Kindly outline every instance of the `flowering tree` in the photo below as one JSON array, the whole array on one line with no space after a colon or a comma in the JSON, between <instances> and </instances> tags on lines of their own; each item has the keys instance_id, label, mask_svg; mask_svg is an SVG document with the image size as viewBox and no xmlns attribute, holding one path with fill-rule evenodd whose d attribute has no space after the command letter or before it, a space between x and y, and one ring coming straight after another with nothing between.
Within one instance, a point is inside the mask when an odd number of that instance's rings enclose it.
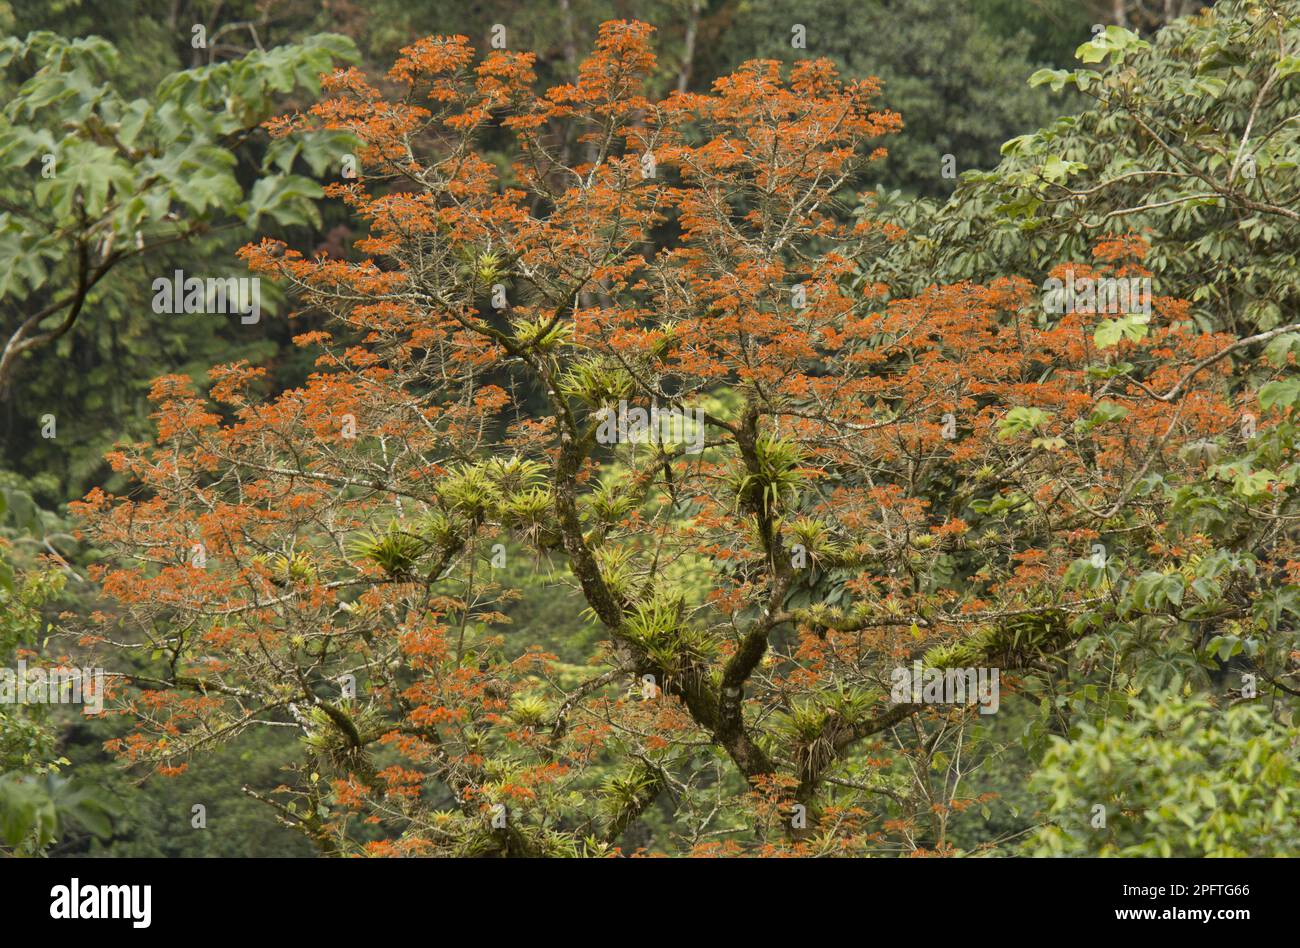
<instances>
[{"instance_id":1,"label":"flowering tree","mask_svg":"<svg viewBox=\"0 0 1300 948\"><path fill-rule=\"evenodd\" d=\"M876 104L874 81L841 81L828 62L750 62L703 94L647 99L642 85L656 66L645 24L609 22L574 84L534 93L529 54L495 52L477 64L465 37L427 38L408 47L389 73L390 97L352 69L326 77L327 101L272 124L276 136L344 130L361 142L355 176L329 187L369 228L353 259L308 259L272 240L244 248L251 270L279 280L332 326L298 338L322 353L309 383L268 399L258 394L261 370L243 363L216 368L206 397L177 375L156 381L157 441L118 450L112 463L140 486L131 499L94 491L77 507L91 539L115 556L97 575L114 604L88 633L117 659L142 655L117 697L134 730L115 747L125 758L176 773L190 755L256 727L296 727L304 740L302 764L278 787L246 787L331 853L606 853L639 819L656 822L655 848L691 852L953 851L950 821L990 796L979 789L991 704L935 699L919 680L899 692L900 670L994 668L1005 691L1043 695L1044 727L1101 704L1087 683L1134 681L1133 648L1172 636L1200 642L1200 620L1257 627L1258 560L1285 561L1283 534L1250 515L1288 516L1292 476L1208 469L1214 458L1187 445L1241 444L1240 412L1256 411L1260 430L1289 432L1224 381L1251 341L1195 329L1181 300L1148 298L1148 312L1103 313L1097 298L1052 314L1026 280L932 287L914 298L891 300L887 286L848 289L863 262L899 234L844 209L900 117ZM512 557L555 571L604 641L577 666L540 647L542 629L507 635L506 606L529 590L505 582ZM1090 260L1056 274L1071 281L1145 278L1141 240L1103 241ZM1247 533L1226 541L1204 520L1213 504L1238 504ZM486 137L514 142L508 169L482 157ZM1276 682L1293 669L1284 649L1267 660ZM1193 674L1192 652L1172 659L1175 674Z\"/></svg>"}]
</instances>

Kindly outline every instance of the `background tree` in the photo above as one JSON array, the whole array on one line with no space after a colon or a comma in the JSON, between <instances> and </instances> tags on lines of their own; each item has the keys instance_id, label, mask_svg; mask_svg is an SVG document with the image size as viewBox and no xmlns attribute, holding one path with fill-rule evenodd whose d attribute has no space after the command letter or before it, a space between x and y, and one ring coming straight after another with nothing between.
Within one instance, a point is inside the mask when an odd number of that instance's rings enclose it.
<instances>
[{"instance_id":1,"label":"background tree","mask_svg":"<svg viewBox=\"0 0 1300 948\"><path fill-rule=\"evenodd\" d=\"M1003 161L994 171L969 173L948 205L903 207L891 219L912 232L896 249L897 265L870 275L914 290L930 281L985 280L1015 265L1037 281L1066 259L1080 259L1096 239L1135 232L1155 237L1147 262L1164 292L1191 299L1199 325L1245 335L1288 323L1297 298L1295 160L1297 149L1296 3L1229 2L1169 26L1149 42L1122 31L1109 31L1078 49L1083 68L1040 71L1031 81L1039 85L1076 88L1095 102L1090 109L1006 142Z\"/></svg>"},{"instance_id":2,"label":"background tree","mask_svg":"<svg viewBox=\"0 0 1300 948\"><path fill-rule=\"evenodd\" d=\"M1 57L14 84L0 129L0 153L12 170L0 195L0 293L10 307L0 364L0 383L7 395L7 448L25 455L21 473L50 475L68 463L70 442L81 440L101 449L112 444L113 434L102 430L105 420L125 415L131 392L110 382L132 368L189 345L214 352L222 331L212 325L158 328L158 317L145 321L139 309L152 307L152 278L182 267L175 248L191 242L190 252L217 253L221 231L252 233L264 219L288 226L315 220L319 185L292 171L296 159L318 171L344 149L328 141L305 142L292 153L282 150L260 156L262 174L252 184L240 179L240 156L279 96L314 84L317 73L351 48L345 39L325 37L163 79L152 97L126 99L111 81L119 72L116 49L99 38L69 42L48 32L6 41ZM41 379L15 390L13 379L22 362L42 347L52 347L86 372L77 410L60 413L61 401ZM49 435L46 415L63 424L63 441ZM201 276L228 276L219 265L203 267ZM57 371L58 388L69 389L68 371ZM90 329L77 330L88 309ZM80 484L90 471L78 469Z\"/></svg>"},{"instance_id":3,"label":"background tree","mask_svg":"<svg viewBox=\"0 0 1300 948\"><path fill-rule=\"evenodd\" d=\"M1045 855L1076 854L1137 857L1237 857L1251 855L1289 855L1293 852L1297 815L1294 796L1298 784L1294 734L1277 722L1259 704L1234 706L1221 715L1203 699L1190 699L1175 692L1136 702L1130 716L1083 726L1074 741L1056 740L1035 777L1061 821L1043 829L1037 851ZM1095 812L1094 819L1082 823L1075 814L1084 811Z\"/></svg>"},{"instance_id":4,"label":"background tree","mask_svg":"<svg viewBox=\"0 0 1300 948\"><path fill-rule=\"evenodd\" d=\"M1034 43L1022 20L1001 34L975 8L936 0L881 0L849 6L834 0L816 2L745 4L721 39L722 67L742 50L788 61L814 55L831 56L848 75L874 75L882 79L886 100L905 117L905 128L889 146L889 156L873 171L873 182L911 194L942 196L951 193L961 172L994 166L1002 142L1025 128L1042 124L1072 105L1064 96L1044 94L1025 85L1037 66L1057 62L1030 58ZM1058 32L1074 36L1074 45L1088 38L1090 24L1077 6L1054 25ZM797 25L805 32L801 40L792 32Z\"/></svg>"}]
</instances>

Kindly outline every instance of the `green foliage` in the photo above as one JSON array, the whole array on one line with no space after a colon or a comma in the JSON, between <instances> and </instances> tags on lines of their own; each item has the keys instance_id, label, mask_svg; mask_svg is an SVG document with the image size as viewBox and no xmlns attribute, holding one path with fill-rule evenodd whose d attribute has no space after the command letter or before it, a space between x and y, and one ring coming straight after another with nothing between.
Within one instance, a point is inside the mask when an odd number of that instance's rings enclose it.
<instances>
[{"instance_id":1,"label":"green foliage","mask_svg":"<svg viewBox=\"0 0 1300 948\"><path fill-rule=\"evenodd\" d=\"M1128 314L1119 318L1102 320L1094 334L1094 341L1099 349L1105 349L1114 346L1124 339L1134 341L1144 338L1147 333L1150 317L1144 314Z\"/></svg>"},{"instance_id":2,"label":"green foliage","mask_svg":"<svg viewBox=\"0 0 1300 948\"><path fill-rule=\"evenodd\" d=\"M0 850L21 855L39 854L63 837L69 826L80 826L97 835L106 837L111 831L112 805L90 786L59 774L69 761L57 754L58 729L48 706L2 703L0 707ZM0 664L14 672L16 648L36 648L49 628L42 609L61 595L67 578L64 572L48 568L15 569L8 555L7 541L0 537ZM0 492L0 523L15 497L22 496L19 491ZM26 514L18 519L26 527Z\"/></svg>"},{"instance_id":3,"label":"green foliage","mask_svg":"<svg viewBox=\"0 0 1300 948\"><path fill-rule=\"evenodd\" d=\"M0 43L0 67L31 73L19 84L0 118L0 155L16 173L6 177L3 196L7 210L0 214L0 296L19 301L45 288L76 285L67 272L78 259L68 253L69 245L94 256L72 275L98 280L97 270L162 242L197 231L200 225L232 214L254 226L264 213L284 224L302 223L316 213L313 201L321 192L313 182L290 174L262 176L247 195L236 174L238 162L232 146L275 112L279 94L316 86L316 76L353 50L344 37L324 35L266 53L256 51L239 60L178 72L160 82L151 98L124 99L109 80L120 66L116 47L97 37L69 40L48 32L36 32L21 40L11 37ZM328 153L313 154L319 172L325 169Z\"/></svg>"},{"instance_id":4,"label":"green foliage","mask_svg":"<svg viewBox=\"0 0 1300 948\"><path fill-rule=\"evenodd\" d=\"M1010 410L999 423L999 438L1008 439L1022 433L1030 432L1041 429L1051 419L1052 414L1035 407L1017 407Z\"/></svg>"},{"instance_id":5,"label":"green foliage","mask_svg":"<svg viewBox=\"0 0 1300 948\"><path fill-rule=\"evenodd\" d=\"M1160 236L1144 261L1160 293L1190 300L1200 328L1233 331L1268 329L1283 323L1300 298L1300 222L1293 213L1297 200L1296 164L1300 133L1292 119L1300 105L1300 90L1279 37L1293 35L1300 21L1294 4L1224 0L1202 14L1175 21L1147 41L1113 25L1077 50L1086 67L1039 71L1031 81L1037 86L1074 90L1091 100L1090 108L1004 142L1001 162L989 172L969 174L943 207L885 196L883 207L889 217L912 231L869 275L895 278L895 292L911 293L932 282L980 281L1013 271L1039 281L1058 263L1087 259L1097 238L1143 232ZM1132 320L1107 327L1098 344L1138 337L1139 327Z\"/></svg>"},{"instance_id":6,"label":"green foliage","mask_svg":"<svg viewBox=\"0 0 1300 948\"><path fill-rule=\"evenodd\" d=\"M0 395L12 404L3 422L6 458L25 473L55 482L43 499L50 507L103 478L103 453L120 437L142 434L146 424L144 396L152 376L181 367L198 375L214 363L271 354L277 347L247 336L248 328L222 316L152 313L152 281L180 269L216 279L245 273L233 250L260 226L299 227L318 223L320 186L297 171L326 172L350 146L347 139L329 132L292 145L267 144L259 125L282 109L286 96L318 89L317 74L355 55L348 39L330 34L161 77L153 88L137 88L139 75L156 73L156 60L141 69L134 46L125 52L101 37L67 38L42 30L0 41L0 157L7 169L0 191L0 341L12 353L0 370ZM279 295L269 286L262 314L274 313ZM57 420L57 437L41 431L47 413Z\"/></svg>"},{"instance_id":7,"label":"green foliage","mask_svg":"<svg viewBox=\"0 0 1300 948\"><path fill-rule=\"evenodd\" d=\"M71 762L66 769L82 784L97 787L113 818L111 838L99 838L74 824L49 854L106 857L310 857L318 851L305 837L277 820L275 810L240 791L244 785L273 786L280 782L307 782L308 774L292 774L285 768L300 755L300 743L282 728L246 731L203 757L192 760L184 773L174 776L154 775L141 784L140 776L103 757L102 742L121 733L121 719L92 720L68 733L65 750ZM206 827L195 826L195 805L204 806Z\"/></svg>"},{"instance_id":8,"label":"green foliage","mask_svg":"<svg viewBox=\"0 0 1300 948\"><path fill-rule=\"evenodd\" d=\"M6 557L6 549L0 544L0 662L6 667L13 667L17 648L33 648L49 628L42 608L61 594L66 581L65 573L53 569L14 570L13 565ZM57 765L55 754L56 734L48 719L48 709L41 705L0 703L0 772L42 773Z\"/></svg>"},{"instance_id":9,"label":"green foliage","mask_svg":"<svg viewBox=\"0 0 1300 948\"><path fill-rule=\"evenodd\" d=\"M1296 729L1274 721L1263 703L1241 704L1220 711L1201 698L1189 698L1176 693L1155 694L1133 702L1129 715L1081 725L1069 740L1055 738L1033 780L1033 789L1046 795L1048 821L1028 847L1035 855L1174 857L1291 856L1300 827L1300 767L1295 758ZM1095 827L1094 806L1105 807L1105 827Z\"/></svg>"},{"instance_id":10,"label":"green foliage","mask_svg":"<svg viewBox=\"0 0 1300 948\"><path fill-rule=\"evenodd\" d=\"M101 794L91 788L75 785L68 779L52 773L43 776L6 774L0 777L0 846L20 855L38 854L61 837L69 824L76 824L104 839L112 833L112 809Z\"/></svg>"}]
</instances>

